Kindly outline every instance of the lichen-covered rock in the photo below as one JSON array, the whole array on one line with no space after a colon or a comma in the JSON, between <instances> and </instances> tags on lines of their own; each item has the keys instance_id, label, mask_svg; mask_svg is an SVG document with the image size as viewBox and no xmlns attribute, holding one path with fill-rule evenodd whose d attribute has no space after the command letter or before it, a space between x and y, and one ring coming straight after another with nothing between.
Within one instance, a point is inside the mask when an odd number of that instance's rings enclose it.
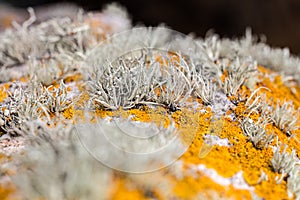
<instances>
[{"instance_id":1,"label":"lichen-covered rock","mask_svg":"<svg viewBox=\"0 0 300 200\"><path fill-rule=\"evenodd\" d=\"M216 34L202 38L192 38L163 27L131 27L127 12L115 5L110 5L100 13L87 13L81 10L75 15L38 21L33 9L29 9L30 18L22 24L0 31L0 82L0 199L201 199L300 199L300 144L300 117L299 113L300 99L300 60L286 49L275 49L262 42L257 42L248 30L244 38L233 40L219 38Z\"/></svg>"}]
</instances>

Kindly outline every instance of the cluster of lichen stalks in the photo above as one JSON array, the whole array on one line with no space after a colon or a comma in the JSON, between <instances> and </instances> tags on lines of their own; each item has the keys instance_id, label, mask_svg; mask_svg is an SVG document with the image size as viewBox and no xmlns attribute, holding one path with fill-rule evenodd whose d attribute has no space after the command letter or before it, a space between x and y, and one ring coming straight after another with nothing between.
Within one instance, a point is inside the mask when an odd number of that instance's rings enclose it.
<instances>
[{"instance_id":1,"label":"cluster of lichen stalks","mask_svg":"<svg viewBox=\"0 0 300 200\"><path fill-rule=\"evenodd\" d=\"M0 98L0 141L19 142L22 147L0 149L0 199L289 199L300 199L300 167L299 163L300 149L299 111L300 99L300 59L289 54L287 49L272 49L263 42L257 43L248 30L244 38L238 40L220 39L215 34L203 39L187 37L163 27L151 28L132 28L126 12L112 4L100 13L87 13L80 11L74 17L54 18L36 24L34 11L29 8L30 18L21 25L16 25L0 33L0 79L1 83ZM94 153L105 153L109 163L119 162L122 171L143 172L155 163L160 163L164 168L150 172L137 174L118 171L94 159L78 139L75 126L87 121L91 124L85 127L83 136L91 146L99 146L93 135L95 123L126 150L148 152L159 147L171 147L161 155L155 157L146 155L138 161L112 151L111 147L102 145L100 149L94 148ZM158 130L159 140L148 139L145 143L135 143L120 136L120 127L116 121L122 120L122 126L135 134L147 135L150 130ZM179 132L180 141L168 143L173 132ZM185 152L179 156L175 151L185 146ZM140 129L141 123L148 129Z\"/></svg>"}]
</instances>

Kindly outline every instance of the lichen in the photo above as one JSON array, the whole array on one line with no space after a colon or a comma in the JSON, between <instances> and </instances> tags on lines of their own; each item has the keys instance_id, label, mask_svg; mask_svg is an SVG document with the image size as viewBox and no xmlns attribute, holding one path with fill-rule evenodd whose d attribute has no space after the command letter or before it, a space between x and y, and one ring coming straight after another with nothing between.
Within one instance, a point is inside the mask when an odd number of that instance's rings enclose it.
<instances>
[{"instance_id":1,"label":"lichen","mask_svg":"<svg viewBox=\"0 0 300 200\"><path fill-rule=\"evenodd\" d=\"M53 19L40 24L34 24L35 18L33 10L29 9L30 17L24 24L0 33L0 38L7 38L7 43L0 45L0 67L25 67L31 65L29 72L23 73L15 81L13 76L4 77L6 81L0 88L0 141L2 135L12 140L16 137L23 137L27 139L27 149L11 158L17 170L13 173L2 173L0 166L0 179L5 176L15 177L17 181L4 185L0 181L0 199L17 198L11 195L23 193L26 197L55 199L54 194L60 197L66 195L74 199L91 194L98 198L121 199L251 199L257 198L270 199L286 199L298 197L297 177L300 152L300 117L299 112L300 104L299 67L300 61L286 50L272 49L263 43L255 43L248 31L246 37L239 40L220 39L215 35L202 39L192 39L192 44L188 44L189 38L179 37L174 49L161 50L153 48L169 44L170 31L162 27L154 28L136 28L112 37L104 34L127 29L130 25L126 14L118 8L110 7L100 13L90 14L80 11L76 19ZM107 131L112 138L115 133L122 133L116 123L120 121L132 125L145 125L158 128L166 132L159 132L164 140L170 127L178 132L180 144L186 147L185 151L168 165L158 171L141 174L132 174L104 167L105 163L98 163L69 136L75 126L86 122L85 138L93 140L88 133L100 128ZM179 147L175 145L175 150L150 159L146 156L142 164L131 160L124 160L126 151L121 155L113 155L108 147L101 151L111 160L123 161L128 166L148 164L155 160L162 162ZM80 180L72 182L73 172L82 171L81 177L98 175L101 180L94 180L101 185L81 184ZM149 139L149 147L133 145L122 138L122 147L146 149L155 147L157 141ZM146 45L140 50L133 49L143 38ZM28 45L27 36L40 38L34 43ZM8 158L0 153L0 161L7 162ZM69 178L67 186L59 173ZM41 50L34 53L29 47ZM52 54L48 56L46 46ZM226 141L226 145L222 145L219 141ZM113 20L123 21L123 25ZM102 187L101 194L96 190ZM94 169L93 173L85 169ZM54 192L50 192L47 188L52 188ZM280 151L283 144L285 151ZM19 43L14 40L20 39Z\"/></svg>"}]
</instances>

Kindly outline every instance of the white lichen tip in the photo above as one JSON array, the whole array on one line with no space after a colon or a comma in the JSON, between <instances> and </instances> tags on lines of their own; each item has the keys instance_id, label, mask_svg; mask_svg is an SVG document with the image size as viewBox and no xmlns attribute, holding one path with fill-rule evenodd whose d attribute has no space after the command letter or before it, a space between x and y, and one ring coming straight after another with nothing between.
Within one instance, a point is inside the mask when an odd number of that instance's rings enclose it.
<instances>
[{"instance_id":1,"label":"white lichen tip","mask_svg":"<svg viewBox=\"0 0 300 200\"><path fill-rule=\"evenodd\" d=\"M273 123L281 130L288 134L288 136L290 136L292 131L296 130L300 127L297 126L299 114L299 110L295 110L293 103L291 101L282 103L279 101L278 100L275 108L271 108L270 115L270 117Z\"/></svg>"},{"instance_id":2,"label":"white lichen tip","mask_svg":"<svg viewBox=\"0 0 300 200\"><path fill-rule=\"evenodd\" d=\"M286 174L290 173L294 168L296 163L296 158L297 158L295 150L292 150L291 154L290 154L286 151L287 149L287 145L284 145L284 148L281 154L281 146L279 146L277 147L271 160L271 161L273 168L274 171L279 173Z\"/></svg>"},{"instance_id":3,"label":"white lichen tip","mask_svg":"<svg viewBox=\"0 0 300 200\"><path fill-rule=\"evenodd\" d=\"M266 148L269 146L275 137L273 133L267 133L267 130L266 132L265 128L268 123L268 120L266 119L260 118L255 124L252 119L248 118L246 118L242 121L241 122L241 126L244 133L249 139L253 144L255 147L259 149Z\"/></svg>"}]
</instances>

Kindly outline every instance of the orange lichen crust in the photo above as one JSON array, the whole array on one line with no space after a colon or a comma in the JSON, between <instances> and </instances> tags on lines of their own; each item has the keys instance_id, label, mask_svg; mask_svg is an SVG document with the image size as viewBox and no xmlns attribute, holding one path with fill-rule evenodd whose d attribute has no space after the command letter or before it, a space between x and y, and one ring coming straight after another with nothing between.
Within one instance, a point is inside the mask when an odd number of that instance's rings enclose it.
<instances>
[{"instance_id":1,"label":"orange lichen crust","mask_svg":"<svg viewBox=\"0 0 300 200\"><path fill-rule=\"evenodd\" d=\"M3 185L5 184L0 184L0 199L3 200L12 200L17 198L13 197L15 192L15 187L14 189L13 185L9 184Z\"/></svg>"},{"instance_id":2,"label":"orange lichen crust","mask_svg":"<svg viewBox=\"0 0 300 200\"><path fill-rule=\"evenodd\" d=\"M204 175L200 173L198 173L198 177L196 178L189 176L185 177L181 180L177 181L176 185L174 188L174 192L178 199L214 199L217 197L221 199L251 199L251 195L249 191L245 190L237 190L235 189L231 186L223 186L216 183L212 180Z\"/></svg>"},{"instance_id":3,"label":"orange lichen crust","mask_svg":"<svg viewBox=\"0 0 300 200\"><path fill-rule=\"evenodd\" d=\"M116 179L114 183L113 190L111 193L111 199L115 200L124 199L142 199L140 200L146 199L143 193L131 183L130 182L123 179Z\"/></svg>"},{"instance_id":4,"label":"orange lichen crust","mask_svg":"<svg viewBox=\"0 0 300 200\"><path fill-rule=\"evenodd\" d=\"M12 172L5 170L4 170L0 167L0 199L3 200L11 200L16 199L15 196L16 188L10 182L6 181L1 181L2 177L7 176ZM11 160L11 158L5 155L0 153L0 166L4 164L5 163L9 160Z\"/></svg>"},{"instance_id":5,"label":"orange lichen crust","mask_svg":"<svg viewBox=\"0 0 300 200\"><path fill-rule=\"evenodd\" d=\"M262 86L267 88L270 90L268 91L261 91L266 94L268 100L272 100L276 104L277 100L282 101L280 102L287 101L292 101L294 105L295 105L297 109L300 105L299 96L300 98L300 89L299 85L295 84L290 84L288 85L286 84L290 82L284 83L283 81L283 77L276 73L268 69L264 68L261 66L258 67L259 73L259 78L261 81L258 85L258 86Z\"/></svg>"},{"instance_id":6,"label":"orange lichen crust","mask_svg":"<svg viewBox=\"0 0 300 200\"><path fill-rule=\"evenodd\" d=\"M6 90L9 88L10 84L6 83L7 84L0 85L0 102L1 102L8 97L8 94Z\"/></svg>"}]
</instances>

